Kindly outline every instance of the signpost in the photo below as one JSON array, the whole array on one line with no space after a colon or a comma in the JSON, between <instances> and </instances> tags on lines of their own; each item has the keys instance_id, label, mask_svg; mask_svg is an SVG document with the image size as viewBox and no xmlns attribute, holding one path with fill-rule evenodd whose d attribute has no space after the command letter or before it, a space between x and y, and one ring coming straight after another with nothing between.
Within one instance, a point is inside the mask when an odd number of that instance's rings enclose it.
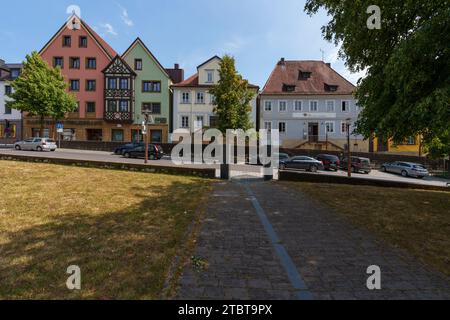
<instances>
[{"instance_id":1,"label":"signpost","mask_svg":"<svg viewBox=\"0 0 450 320\"><path fill-rule=\"evenodd\" d=\"M148 147L149 142L148 139L149 131L148 126L149 124L153 124L153 118L150 114L146 113L144 113L145 120L142 123L142 133L144 137L145 151L145 164L148 164L148 151L149 151Z\"/></svg>"},{"instance_id":2,"label":"signpost","mask_svg":"<svg viewBox=\"0 0 450 320\"><path fill-rule=\"evenodd\" d=\"M64 131L64 127L63 123L57 123L56 126L57 131L58 135L58 148L61 148L61 135Z\"/></svg>"}]
</instances>

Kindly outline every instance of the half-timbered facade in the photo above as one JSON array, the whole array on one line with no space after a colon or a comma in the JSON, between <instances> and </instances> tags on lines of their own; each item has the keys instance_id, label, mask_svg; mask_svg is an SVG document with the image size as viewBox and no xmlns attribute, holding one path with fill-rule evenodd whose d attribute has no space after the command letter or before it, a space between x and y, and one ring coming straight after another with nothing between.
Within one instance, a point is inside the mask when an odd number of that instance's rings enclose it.
<instances>
[{"instance_id":1,"label":"half-timbered facade","mask_svg":"<svg viewBox=\"0 0 450 320\"><path fill-rule=\"evenodd\" d=\"M104 84L105 89L104 100L104 120L108 122L117 123L133 123L134 107L134 80L137 74L117 55L108 66L103 70L105 83Z\"/></svg>"}]
</instances>

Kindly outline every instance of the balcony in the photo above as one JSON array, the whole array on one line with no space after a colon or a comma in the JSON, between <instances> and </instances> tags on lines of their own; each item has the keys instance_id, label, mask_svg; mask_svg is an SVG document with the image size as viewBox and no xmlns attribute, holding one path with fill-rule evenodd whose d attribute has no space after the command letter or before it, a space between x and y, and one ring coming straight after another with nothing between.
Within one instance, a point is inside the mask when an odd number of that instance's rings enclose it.
<instances>
[{"instance_id":1,"label":"balcony","mask_svg":"<svg viewBox=\"0 0 450 320\"><path fill-rule=\"evenodd\" d=\"M106 111L104 115L104 120L108 122L121 123L132 123L133 121L133 116L132 112L118 112L120 111L110 112Z\"/></svg>"}]
</instances>

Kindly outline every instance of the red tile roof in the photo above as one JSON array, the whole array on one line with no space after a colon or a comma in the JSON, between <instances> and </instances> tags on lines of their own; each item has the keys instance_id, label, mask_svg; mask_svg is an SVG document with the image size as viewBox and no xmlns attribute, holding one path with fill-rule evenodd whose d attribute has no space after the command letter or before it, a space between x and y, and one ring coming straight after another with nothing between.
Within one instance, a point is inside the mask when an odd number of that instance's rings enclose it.
<instances>
[{"instance_id":1,"label":"red tile roof","mask_svg":"<svg viewBox=\"0 0 450 320\"><path fill-rule=\"evenodd\" d=\"M339 74L327 64L322 61L285 61L281 60L275 67L266 84L261 94L265 94L310 95L324 95L335 94L350 95L355 91L356 87ZM310 78L303 80L299 79L299 72L311 73ZM326 85L331 86L337 86L337 90L332 92L325 90ZM292 92L287 92L282 89L286 86L296 86Z\"/></svg>"}]
</instances>

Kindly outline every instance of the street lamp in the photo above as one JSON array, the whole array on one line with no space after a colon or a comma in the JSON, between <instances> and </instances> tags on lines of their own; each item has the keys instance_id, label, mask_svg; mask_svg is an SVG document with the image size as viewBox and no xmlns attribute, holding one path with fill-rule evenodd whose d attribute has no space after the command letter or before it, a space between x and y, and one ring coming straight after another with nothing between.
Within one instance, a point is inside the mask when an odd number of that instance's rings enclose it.
<instances>
[{"instance_id":1,"label":"street lamp","mask_svg":"<svg viewBox=\"0 0 450 320\"><path fill-rule=\"evenodd\" d=\"M150 114L146 113L144 113L144 120L142 123L142 133L144 137L145 151L145 164L148 164L148 153L149 149L148 146L149 142L148 139L149 131L148 126L149 124L153 124L153 118Z\"/></svg>"},{"instance_id":2,"label":"street lamp","mask_svg":"<svg viewBox=\"0 0 450 320\"><path fill-rule=\"evenodd\" d=\"M351 118L347 118L346 120L347 142L347 151L348 173L348 177L351 177L352 175L352 168L351 153L350 142L351 144L350 137L350 132L351 122Z\"/></svg>"}]
</instances>

